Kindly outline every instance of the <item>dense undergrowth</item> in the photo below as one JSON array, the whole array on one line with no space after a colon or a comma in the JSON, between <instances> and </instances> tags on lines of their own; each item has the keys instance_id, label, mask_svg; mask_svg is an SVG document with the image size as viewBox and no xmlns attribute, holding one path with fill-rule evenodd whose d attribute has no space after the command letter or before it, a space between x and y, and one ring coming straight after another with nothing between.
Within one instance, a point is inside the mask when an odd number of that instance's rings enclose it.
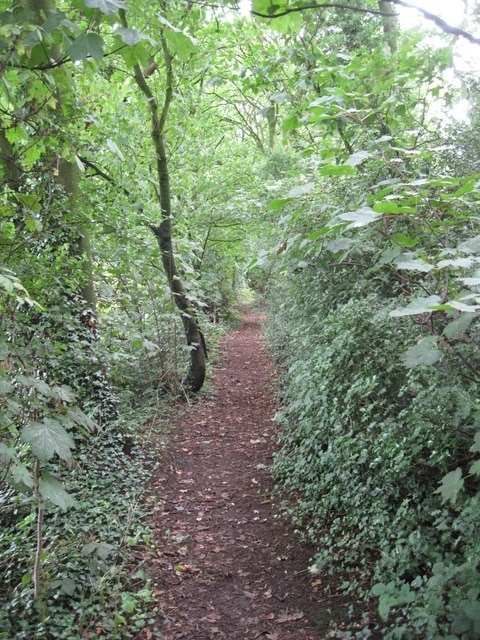
<instances>
[{"instance_id":1,"label":"dense undergrowth","mask_svg":"<svg viewBox=\"0 0 480 640\"><path fill-rule=\"evenodd\" d=\"M75 301L63 306L42 300L42 308L30 307L24 299L13 301L6 296L2 300L9 312L1 316L4 335L0 372L1 398L0 483L0 638L11 640L84 640L88 638L131 638L145 626L152 626L157 604L142 566L148 556L149 535L149 506L156 503L148 496L148 481L155 466L162 462L162 453L169 426L165 418L167 405L185 394L179 383L183 366L177 363L184 353L176 318L164 305L160 322L135 324L120 310L97 326L96 316L89 314L87 323ZM212 358L221 327L204 322Z\"/></svg>"},{"instance_id":2,"label":"dense undergrowth","mask_svg":"<svg viewBox=\"0 0 480 640\"><path fill-rule=\"evenodd\" d=\"M76 501L76 507L63 511L51 504L46 508L42 535L44 546L40 571L40 593L35 601L33 595L32 573L37 541L37 521L35 505L28 499L12 492L2 495L2 533L0 537L0 552L2 559L2 600L5 604L0 611L0 637L20 639L41 638L127 638L146 623L145 603L151 599L151 593L141 567L136 568L132 562L132 550L148 542L149 536L146 511L141 499L148 476L145 453L135 443L136 437L132 429L130 436L117 424L113 424L105 431L79 446L72 471L69 475L68 490Z\"/></svg>"},{"instance_id":3,"label":"dense undergrowth","mask_svg":"<svg viewBox=\"0 0 480 640\"><path fill-rule=\"evenodd\" d=\"M478 475L478 423L480 416L477 386L456 358L447 354L435 366L407 368L401 358L407 344L422 336L423 326L387 317L395 302L386 296L382 283L341 266L334 272L305 268L279 284L271 295L268 337L279 368L281 407L277 418L283 429L273 471L286 500L285 507L300 533L314 543L318 551L309 570L316 574L332 574L340 578L343 590L368 602L378 597L378 623L364 626L358 637L369 637L375 627L386 638L440 638L472 640L480 633L480 551ZM462 469L466 480L459 485ZM478 354L471 361L478 367Z\"/></svg>"}]
</instances>

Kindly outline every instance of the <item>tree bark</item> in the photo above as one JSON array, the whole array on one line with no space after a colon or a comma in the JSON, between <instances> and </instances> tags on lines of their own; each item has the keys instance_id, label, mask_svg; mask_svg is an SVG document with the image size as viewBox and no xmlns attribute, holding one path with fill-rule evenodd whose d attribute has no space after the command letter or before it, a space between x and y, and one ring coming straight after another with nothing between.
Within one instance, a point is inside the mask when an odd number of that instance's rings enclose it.
<instances>
[{"instance_id":1,"label":"tree bark","mask_svg":"<svg viewBox=\"0 0 480 640\"><path fill-rule=\"evenodd\" d=\"M139 64L134 65L134 77L138 87L145 97L151 115L151 136L155 152L158 186L157 194L160 208L160 224L149 226L157 240L161 254L162 263L175 304L180 311L187 343L190 350L190 365L188 373L182 382L187 390L195 393L201 389L205 380L207 351L203 335L201 331L193 308L188 298L175 261L172 238L172 220L173 214L171 202L170 181L165 144L164 129L173 95L173 86L174 80L172 58L164 36L160 34L165 65L166 81L163 104L161 110ZM120 15L123 28L128 28L125 11L121 10Z\"/></svg>"},{"instance_id":2,"label":"tree bark","mask_svg":"<svg viewBox=\"0 0 480 640\"><path fill-rule=\"evenodd\" d=\"M390 50L391 54L393 54L397 51L398 45L398 19L395 11L390 1L391 0L378 0L379 11L382 13L382 22L385 39Z\"/></svg>"}]
</instances>

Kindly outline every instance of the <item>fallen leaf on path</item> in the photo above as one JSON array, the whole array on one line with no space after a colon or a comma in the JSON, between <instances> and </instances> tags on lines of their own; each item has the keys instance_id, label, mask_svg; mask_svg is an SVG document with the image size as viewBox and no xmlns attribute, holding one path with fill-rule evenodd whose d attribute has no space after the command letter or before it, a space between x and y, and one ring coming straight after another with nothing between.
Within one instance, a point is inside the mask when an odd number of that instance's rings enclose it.
<instances>
[{"instance_id":1,"label":"fallen leaf on path","mask_svg":"<svg viewBox=\"0 0 480 640\"><path fill-rule=\"evenodd\" d=\"M304 615L301 611L296 613L290 614L286 614L281 616L277 619L277 623L281 624L284 623L296 621L303 619Z\"/></svg>"}]
</instances>

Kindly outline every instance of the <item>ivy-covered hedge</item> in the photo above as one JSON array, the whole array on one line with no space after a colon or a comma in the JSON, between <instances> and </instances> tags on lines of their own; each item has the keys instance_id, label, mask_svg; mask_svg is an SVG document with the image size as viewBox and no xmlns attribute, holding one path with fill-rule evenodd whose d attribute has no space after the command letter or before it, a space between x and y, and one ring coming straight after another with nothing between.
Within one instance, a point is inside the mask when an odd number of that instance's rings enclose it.
<instances>
[{"instance_id":1,"label":"ivy-covered hedge","mask_svg":"<svg viewBox=\"0 0 480 640\"><path fill-rule=\"evenodd\" d=\"M316 545L318 551L310 570L315 573L329 571L344 576L343 588L362 597L379 597L379 627L385 638L478 638L480 631L480 552L478 474L478 429L480 410L475 383L447 355L434 366L405 367L401 356L422 332L422 328L406 320L393 320L387 316L392 304L371 283L344 268L326 280L321 271L308 268L295 274L272 294L268 335L274 355L279 364L281 406L277 418L281 426L280 447L272 469L286 498L286 507L300 532ZM362 638L372 632L363 628Z\"/></svg>"}]
</instances>

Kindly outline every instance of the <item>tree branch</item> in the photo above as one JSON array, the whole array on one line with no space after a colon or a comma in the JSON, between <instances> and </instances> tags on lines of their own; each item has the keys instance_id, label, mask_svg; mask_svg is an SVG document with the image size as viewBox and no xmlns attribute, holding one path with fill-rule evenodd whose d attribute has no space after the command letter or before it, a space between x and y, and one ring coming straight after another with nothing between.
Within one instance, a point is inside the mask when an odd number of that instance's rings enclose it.
<instances>
[{"instance_id":1,"label":"tree branch","mask_svg":"<svg viewBox=\"0 0 480 640\"><path fill-rule=\"evenodd\" d=\"M258 17L273 19L284 16L297 12L302 12L308 10L319 10L332 8L337 9L342 9L384 17L391 18L395 15L390 12L358 7L342 3L333 2L331 3L313 3L295 7L287 8L283 11L273 14L266 14L252 10L251 14ZM434 23L444 32L458 37L462 37L474 44L480 45L480 38L477 38L468 32L458 27L451 25L437 15L404 0L389 0L392 4L416 10L422 14L424 18Z\"/></svg>"}]
</instances>

